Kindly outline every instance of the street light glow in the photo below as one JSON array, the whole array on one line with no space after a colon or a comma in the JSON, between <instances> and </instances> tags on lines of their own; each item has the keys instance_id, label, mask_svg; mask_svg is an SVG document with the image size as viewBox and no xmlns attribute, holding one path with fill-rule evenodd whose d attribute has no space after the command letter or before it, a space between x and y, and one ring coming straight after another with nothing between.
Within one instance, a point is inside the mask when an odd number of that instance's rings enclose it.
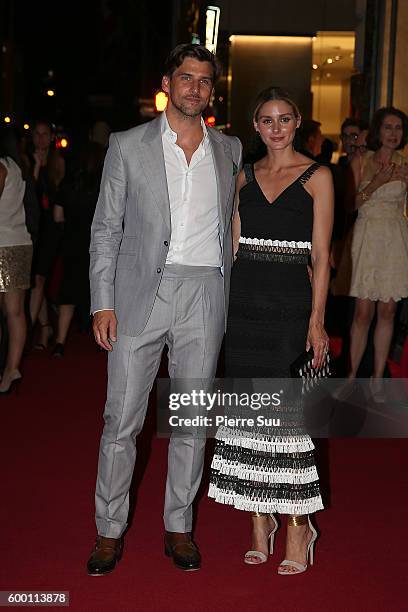
<instances>
[{"instance_id":1,"label":"street light glow","mask_svg":"<svg viewBox=\"0 0 408 612\"><path fill-rule=\"evenodd\" d=\"M168 101L166 93L162 91L160 91L156 93L155 98L155 107L157 112L162 112L166 109L167 105L167 101Z\"/></svg>"},{"instance_id":2,"label":"street light glow","mask_svg":"<svg viewBox=\"0 0 408 612\"><path fill-rule=\"evenodd\" d=\"M55 91L51 89L50 89L46 91L47 95L47 96L52 97L55 95Z\"/></svg>"},{"instance_id":3,"label":"street light glow","mask_svg":"<svg viewBox=\"0 0 408 612\"><path fill-rule=\"evenodd\" d=\"M220 16L220 8L216 6L208 6L206 12L206 40L205 47L215 54L217 46L218 32Z\"/></svg>"},{"instance_id":4,"label":"street light glow","mask_svg":"<svg viewBox=\"0 0 408 612\"><path fill-rule=\"evenodd\" d=\"M4 118L4 122L7 123L11 123L11 117L9 116L5 116Z\"/></svg>"},{"instance_id":5,"label":"street light glow","mask_svg":"<svg viewBox=\"0 0 408 612\"><path fill-rule=\"evenodd\" d=\"M30 127L28 123L24 123L23 128L26 130L28 130Z\"/></svg>"}]
</instances>

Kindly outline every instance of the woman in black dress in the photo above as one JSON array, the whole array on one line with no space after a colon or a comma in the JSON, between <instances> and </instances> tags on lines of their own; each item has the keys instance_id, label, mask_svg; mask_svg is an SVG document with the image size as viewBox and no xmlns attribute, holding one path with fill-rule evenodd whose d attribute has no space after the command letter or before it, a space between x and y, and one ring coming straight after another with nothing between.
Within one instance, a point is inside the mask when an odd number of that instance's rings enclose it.
<instances>
[{"instance_id":1,"label":"woman in black dress","mask_svg":"<svg viewBox=\"0 0 408 612\"><path fill-rule=\"evenodd\" d=\"M333 220L333 187L330 171L294 150L293 141L301 120L298 108L281 89L271 88L260 93L254 114L254 127L266 148L266 156L253 165L246 165L238 177L236 210L233 221L234 251L237 257L232 271L230 306L226 342L226 375L235 378L290 378L290 364L306 349L313 347L315 369L321 366L328 348L328 337L324 328L324 315L329 276L329 249ZM288 514L286 549L286 559L279 565L278 574L289 575L306 571L308 560L313 563L313 546L317 535L308 515L323 509L311 438L302 431L271 436L265 431L251 432L223 427L218 430L209 494L217 501L252 512L252 549L245 556L245 563L255 564L267 561L268 546L271 553L277 522L272 513ZM309 276L307 263L310 254L313 272Z\"/></svg>"},{"instance_id":2,"label":"woman in black dress","mask_svg":"<svg viewBox=\"0 0 408 612\"><path fill-rule=\"evenodd\" d=\"M80 153L78 167L61 184L58 194L56 208L59 214L64 220L64 235L62 243L63 269L63 276L58 298L59 305L58 314L58 324L56 342L52 354L56 357L62 357L64 353L64 348L70 325L76 308L80 317L89 319L90 306L89 257L90 232L98 196L105 153L105 147L95 142L88 142ZM82 320L82 326L86 329L86 321Z\"/></svg>"},{"instance_id":3,"label":"woman in black dress","mask_svg":"<svg viewBox=\"0 0 408 612\"><path fill-rule=\"evenodd\" d=\"M63 225L54 213L55 197L58 188L65 174L65 163L64 159L55 148L53 126L45 120L37 120L33 126L32 137L34 149L32 157L32 171L41 212L38 239L34 250L32 272L34 281L30 298L30 317L33 328L38 318L40 329L39 339L36 348L45 349L52 334L52 328L49 321L47 301L45 295L46 283L50 276L60 247L63 233Z\"/></svg>"}]
</instances>

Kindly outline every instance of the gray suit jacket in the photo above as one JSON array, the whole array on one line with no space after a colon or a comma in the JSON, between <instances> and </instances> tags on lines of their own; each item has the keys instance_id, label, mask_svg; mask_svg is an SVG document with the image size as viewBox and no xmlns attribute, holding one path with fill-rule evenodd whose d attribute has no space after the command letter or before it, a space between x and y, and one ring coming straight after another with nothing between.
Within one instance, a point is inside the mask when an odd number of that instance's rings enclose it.
<instances>
[{"instance_id":1,"label":"gray suit jacket","mask_svg":"<svg viewBox=\"0 0 408 612\"><path fill-rule=\"evenodd\" d=\"M171 237L170 209L161 133L161 117L150 122L124 132L112 134L105 162L100 191L91 232L90 261L91 310L114 309L118 320L118 331L124 335L136 336L142 332L150 315L162 276ZM226 136L214 129L208 128L217 179L220 234L222 249L225 298L225 314L227 313L230 275L232 263L232 247L231 226L236 178L241 165L242 149L240 141L235 137Z\"/></svg>"}]
</instances>

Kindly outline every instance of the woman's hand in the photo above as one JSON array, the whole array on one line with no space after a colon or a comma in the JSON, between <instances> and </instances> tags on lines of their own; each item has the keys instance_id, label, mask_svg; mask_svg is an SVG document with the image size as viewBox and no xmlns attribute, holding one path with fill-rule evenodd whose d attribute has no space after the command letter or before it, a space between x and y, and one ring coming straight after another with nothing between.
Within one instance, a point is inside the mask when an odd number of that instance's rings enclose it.
<instances>
[{"instance_id":1,"label":"woman's hand","mask_svg":"<svg viewBox=\"0 0 408 612\"><path fill-rule=\"evenodd\" d=\"M408 183L408 164L404 163L403 165L398 165L396 166L392 176L393 180L400 180L403 182Z\"/></svg>"},{"instance_id":2,"label":"woman's hand","mask_svg":"<svg viewBox=\"0 0 408 612\"><path fill-rule=\"evenodd\" d=\"M391 162L387 164L383 164L374 176L369 186L374 190L375 190L384 185L393 179L394 179L394 175L396 168L396 164Z\"/></svg>"},{"instance_id":3,"label":"woman's hand","mask_svg":"<svg viewBox=\"0 0 408 612\"><path fill-rule=\"evenodd\" d=\"M65 221L64 214L64 210L61 206L56 204L53 208L53 219L55 223L62 223Z\"/></svg>"},{"instance_id":4,"label":"woman's hand","mask_svg":"<svg viewBox=\"0 0 408 612\"><path fill-rule=\"evenodd\" d=\"M45 152L41 150L36 149L33 154L34 161L36 166L40 167L45 165L47 160L47 157Z\"/></svg>"},{"instance_id":5,"label":"woman's hand","mask_svg":"<svg viewBox=\"0 0 408 612\"><path fill-rule=\"evenodd\" d=\"M314 354L312 365L313 369L318 369L322 367L329 348L329 338L322 324L311 320L309 324L309 328L307 337L306 348L307 352L312 346Z\"/></svg>"}]
</instances>

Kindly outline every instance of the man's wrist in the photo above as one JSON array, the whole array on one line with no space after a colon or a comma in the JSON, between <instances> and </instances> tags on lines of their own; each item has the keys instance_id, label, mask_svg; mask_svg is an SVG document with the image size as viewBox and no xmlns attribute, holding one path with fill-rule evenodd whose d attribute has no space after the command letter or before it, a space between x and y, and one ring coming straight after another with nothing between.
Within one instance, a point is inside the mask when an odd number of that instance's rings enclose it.
<instances>
[{"instance_id":1,"label":"man's wrist","mask_svg":"<svg viewBox=\"0 0 408 612\"><path fill-rule=\"evenodd\" d=\"M114 312L114 309L98 309L100 310L96 310L92 312L92 315L94 315L98 312L102 312L109 311Z\"/></svg>"}]
</instances>

